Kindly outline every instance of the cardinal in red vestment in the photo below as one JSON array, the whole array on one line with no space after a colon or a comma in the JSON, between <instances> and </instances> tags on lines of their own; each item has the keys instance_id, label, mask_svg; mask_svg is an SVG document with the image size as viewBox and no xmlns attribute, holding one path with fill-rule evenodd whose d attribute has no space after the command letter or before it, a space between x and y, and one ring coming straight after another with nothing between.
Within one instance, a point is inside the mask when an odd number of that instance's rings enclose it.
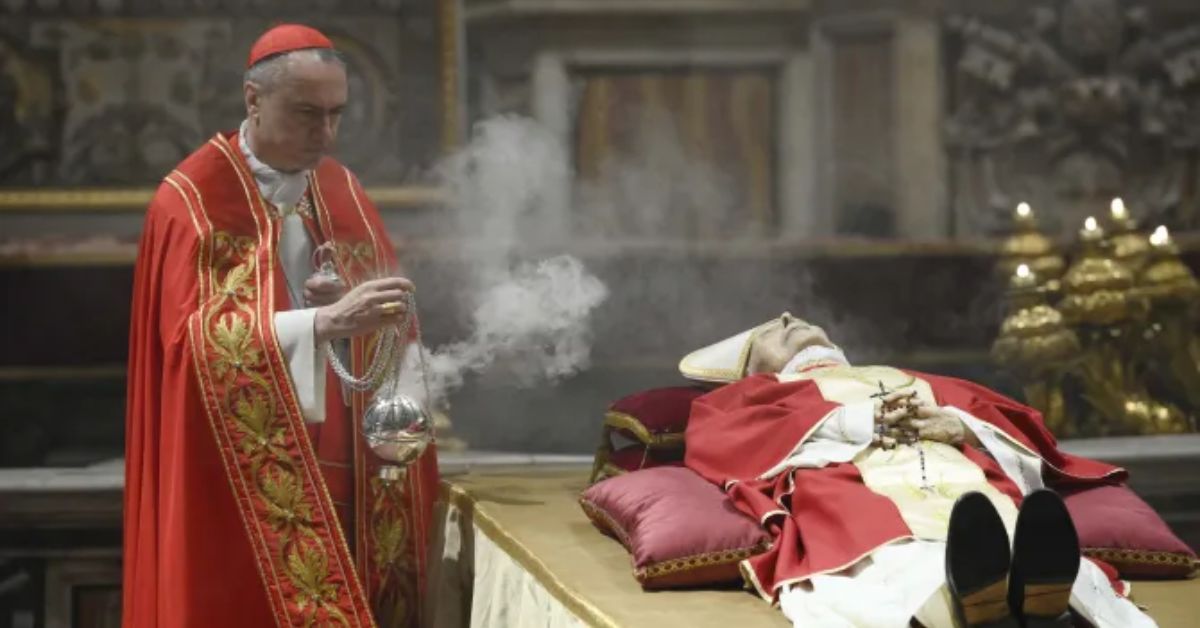
<instances>
[{"instance_id":1,"label":"cardinal in red vestment","mask_svg":"<svg viewBox=\"0 0 1200 628\"><path fill-rule=\"evenodd\" d=\"M914 620L927 627L956 625L947 591L947 537L956 504L966 494L999 516L995 528L1012 534L1026 516L1021 503L1058 499L1048 489L1121 481L1124 470L1061 452L1036 411L968 381L882 366L853 366L821 329L788 314L686 356L679 368L691 380L727 384L694 401L686 435L686 465L725 490L737 508L761 523L774 537L769 551L742 562L743 577L766 600L779 603L796 626L907 626ZM1063 583L1060 614L1065 616L1068 590L1071 608L1097 626L1153 626L1154 622L1114 589L1112 568L1084 559ZM978 625L1036 625L1027 618L1010 617L1005 607L1004 573L999 573L998 623ZM1060 552L1078 562L1078 545L1068 516ZM1001 531L1000 550L1007 560L1008 540Z\"/></svg>"},{"instance_id":2,"label":"cardinal in red vestment","mask_svg":"<svg viewBox=\"0 0 1200 628\"><path fill-rule=\"evenodd\" d=\"M250 49L244 88L248 116L238 130L217 134L165 176L148 209L135 268L128 377L124 538L123 624L135 628L198 626L405 626L418 624L426 567L424 550L437 483L436 452L431 447L403 473L380 473L385 464L368 449L358 425L370 395L344 387L329 366L337 358L357 377L368 368L381 333L404 322L414 285L399 275L395 253L378 214L354 174L329 156L347 99L346 68L328 38L310 27L291 24L269 29ZM313 274L313 251L325 253L337 274Z\"/></svg>"}]
</instances>

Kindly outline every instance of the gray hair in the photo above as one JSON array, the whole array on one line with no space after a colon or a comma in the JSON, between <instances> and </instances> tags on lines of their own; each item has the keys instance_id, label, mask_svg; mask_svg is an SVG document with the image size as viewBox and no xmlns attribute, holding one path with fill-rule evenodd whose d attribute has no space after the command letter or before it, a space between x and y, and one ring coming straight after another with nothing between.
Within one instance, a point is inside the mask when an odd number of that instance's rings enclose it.
<instances>
[{"instance_id":1,"label":"gray hair","mask_svg":"<svg viewBox=\"0 0 1200 628\"><path fill-rule=\"evenodd\" d=\"M251 66L244 74L244 81L254 83L265 93L273 90L286 73L288 62L298 55L313 55L320 61L327 63L336 63L345 68L345 60L339 52L333 49L325 48L310 48L283 53L268 57Z\"/></svg>"}]
</instances>

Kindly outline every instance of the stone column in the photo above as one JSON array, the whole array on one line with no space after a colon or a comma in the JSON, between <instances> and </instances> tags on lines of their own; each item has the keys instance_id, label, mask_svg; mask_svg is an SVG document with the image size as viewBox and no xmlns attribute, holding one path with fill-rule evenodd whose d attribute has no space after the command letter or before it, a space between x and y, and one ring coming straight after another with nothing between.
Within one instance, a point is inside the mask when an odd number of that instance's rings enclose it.
<instances>
[{"instance_id":1,"label":"stone column","mask_svg":"<svg viewBox=\"0 0 1200 628\"><path fill-rule=\"evenodd\" d=\"M532 61L532 99L531 113L536 120L553 134L564 149L564 158L569 160L572 153L570 107L570 80L564 59L558 52L550 50L537 52ZM554 209L545 218L552 220L552 224L541 224L538 235L545 238L568 237L570 228L571 177L550 183L554 189L547 194L548 206Z\"/></svg>"},{"instance_id":2,"label":"stone column","mask_svg":"<svg viewBox=\"0 0 1200 628\"><path fill-rule=\"evenodd\" d=\"M796 239L816 236L823 232L817 212L820 206L815 185L817 162L815 153L817 145L815 118L816 114L814 65L811 50L797 50L789 53L780 71L779 148L780 152L779 185L780 219L779 237L786 239Z\"/></svg>"},{"instance_id":3,"label":"stone column","mask_svg":"<svg viewBox=\"0 0 1200 628\"><path fill-rule=\"evenodd\" d=\"M904 238L933 238L947 236L949 227L946 198L946 169L940 128L942 91L940 28L936 15L902 14L896 21L894 54L895 64L895 160L897 212L896 218L897 236Z\"/></svg>"}]
</instances>

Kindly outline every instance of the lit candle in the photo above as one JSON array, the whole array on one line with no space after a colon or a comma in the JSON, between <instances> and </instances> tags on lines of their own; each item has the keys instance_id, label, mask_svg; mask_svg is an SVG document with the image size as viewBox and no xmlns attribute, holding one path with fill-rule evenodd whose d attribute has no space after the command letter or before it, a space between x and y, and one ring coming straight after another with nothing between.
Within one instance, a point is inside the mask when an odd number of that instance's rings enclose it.
<instances>
[{"instance_id":1,"label":"lit candle","mask_svg":"<svg viewBox=\"0 0 1200 628\"><path fill-rule=\"evenodd\" d=\"M1027 264L1022 263L1017 266L1013 275L1010 281L1010 286L1014 288L1031 288L1037 286L1037 278L1033 272Z\"/></svg>"},{"instance_id":2,"label":"lit candle","mask_svg":"<svg viewBox=\"0 0 1200 628\"><path fill-rule=\"evenodd\" d=\"M1164 225L1159 225L1149 237L1150 244L1155 247L1165 247L1171 243L1170 235L1166 226Z\"/></svg>"},{"instance_id":3,"label":"lit candle","mask_svg":"<svg viewBox=\"0 0 1200 628\"><path fill-rule=\"evenodd\" d=\"M1036 229L1036 225L1031 206L1026 202L1021 202L1016 207L1013 215L1015 223L1019 229L1024 230Z\"/></svg>"},{"instance_id":4,"label":"lit candle","mask_svg":"<svg viewBox=\"0 0 1200 628\"><path fill-rule=\"evenodd\" d=\"M1099 227L1097 220L1092 216L1088 216L1085 220L1083 228L1080 233L1080 237L1086 241L1093 241L1101 239L1103 237L1103 233Z\"/></svg>"},{"instance_id":5,"label":"lit candle","mask_svg":"<svg viewBox=\"0 0 1200 628\"><path fill-rule=\"evenodd\" d=\"M1111 216L1114 221L1125 221L1128 217L1128 211L1122 199L1118 197L1113 199L1110 206L1111 212Z\"/></svg>"}]
</instances>

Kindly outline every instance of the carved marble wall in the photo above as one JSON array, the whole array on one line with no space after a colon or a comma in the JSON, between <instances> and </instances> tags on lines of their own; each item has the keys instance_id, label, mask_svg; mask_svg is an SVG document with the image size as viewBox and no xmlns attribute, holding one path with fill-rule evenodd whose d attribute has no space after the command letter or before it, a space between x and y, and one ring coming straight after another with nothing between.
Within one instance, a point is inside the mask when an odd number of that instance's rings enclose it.
<instances>
[{"instance_id":1,"label":"carved marble wall","mask_svg":"<svg viewBox=\"0 0 1200 628\"><path fill-rule=\"evenodd\" d=\"M1200 102L1200 4L1178 0L926 0L919 2L872 0L756 3L682 0L638 6L581 0L567 10L552 4L466 0L466 16L475 112L516 111L571 129L576 116L574 82L591 69L624 65L665 79L680 68L729 67L757 54L774 74L778 117L773 154L777 157L767 232L789 239L857 235L911 239L984 237L1005 231L1013 207L1020 201L1031 202L1053 232L1066 234L1077 229L1084 216L1103 211L1113 196L1123 196L1138 217L1184 230L1200 228Z\"/></svg>"},{"instance_id":2,"label":"carved marble wall","mask_svg":"<svg viewBox=\"0 0 1200 628\"><path fill-rule=\"evenodd\" d=\"M944 15L949 107L944 125L951 169L956 234L987 234L1006 228L1013 206L1024 200L1039 208L1049 230L1062 234L1077 230L1086 216L1102 212L1114 195L1123 197L1139 219L1183 230L1200 228L1198 149L1200 140L1200 6L1171 2L1134 2L1118 0L1066 0L1062 2L1040 2L1005 13L967 2Z\"/></svg>"},{"instance_id":3,"label":"carved marble wall","mask_svg":"<svg viewBox=\"0 0 1200 628\"><path fill-rule=\"evenodd\" d=\"M349 65L351 97L338 147L339 156L368 183L395 184L415 180L441 150L442 82L437 0L357 0L353 2L258 0L254 2L145 0L7 0L0 3L0 186L123 186L152 184L215 131L235 127L243 116L241 77L250 43L271 23L283 20L309 22L331 36Z\"/></svg>"}]
</instances>

